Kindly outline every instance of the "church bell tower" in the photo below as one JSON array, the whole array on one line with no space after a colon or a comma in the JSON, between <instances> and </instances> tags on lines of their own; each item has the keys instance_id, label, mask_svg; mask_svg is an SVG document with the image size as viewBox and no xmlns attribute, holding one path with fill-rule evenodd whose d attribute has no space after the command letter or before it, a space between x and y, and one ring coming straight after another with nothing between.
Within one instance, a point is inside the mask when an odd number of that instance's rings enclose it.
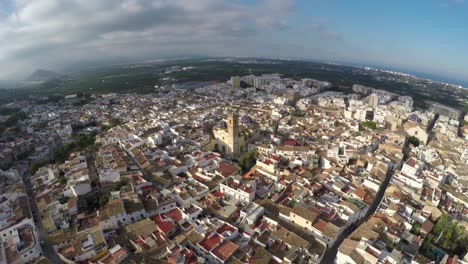
<instances>
[{"instance_id":1,"label":"church bell tower","mask_svg":"<svg viewBox=\"0 0 468 264\"><path fill-rule=\"evenodd\" d=\"M227 123L228 129L228 149L229 147L228 154L234 159L238 158L239 153L239 120L238 115L231 110L229 110L227 118L228 120L228 125Z\"/></svg>"}]
</instances>

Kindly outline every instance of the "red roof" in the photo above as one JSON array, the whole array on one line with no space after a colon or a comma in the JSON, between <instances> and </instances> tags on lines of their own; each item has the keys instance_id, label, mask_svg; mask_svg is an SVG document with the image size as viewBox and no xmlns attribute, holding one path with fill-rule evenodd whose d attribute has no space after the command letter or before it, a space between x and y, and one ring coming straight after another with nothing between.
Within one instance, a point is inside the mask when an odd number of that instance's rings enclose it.
<instances>
[{"instance_id":1,"label":"red roof","mask_svg":"<svg viewBox=\"0 0 468 264\"><path fill-rule=\"evenodd\" d=\"M217 257L223 261L227 260L237 249L239 247L234 243L228 240L225 240L223 243L216 248L214 249L212 253L217 256Z\"/></svg>"},{"instance_id":2,"label":"red roof","mask_svg":"<svg viewBox=\"0 0 468 264\"><path fill-rule=\"evenodd\" d=\"M317 229L323 233L324 229L325 230L327 224L328 223L320 219L318 219L313 225L313 227Z\"/></svg>"},{"instance_id":3,"label":"red roof","mask_svg":"<svg viewBox=\"0 0 468 264\"><path fill-rule=\"evenodd\" d=\"M167 235L168 233L172 231L175 227L174 225L168 222L164 221L157 223L157 226L160 231Z\"/></svg>"},{"instance_id":4,"label":"red roof","mask_svg":"<svg viewBox=\"0 0 468 264\"><path fill-rule=\"evenodd\" d=\"M164 236L161 232L155 231L154 233L153 231L153 235L156 241L156 242L159 246L166 242L167 239L168 238Z\"/></svg>"},{"instance_id":5,"label":"red roof","mask_svg":"<svg viewBox=\"0 0 468 264\"><path fill-rule=\"evenodd\" d=\"M272 159L276 161L279 161L280 159L280 157L276 155L272 154L271 156L271 160Z\"/></svg>"},{"instance_id":6,"label":"red roof","mask_svg":"<svg viewBox=\"0 0 468 264\"><path fill-rule=\"evenodd\" d=\"M141 191L145 193L150 193L148 192L156 191L156 188L154 186L150 185L151 186L145 186L141 187Z\"/></svg>"},{"instance_id":7,"label":"red roof","mask_svg":"<svg viewBox=\"0 0 468 264\"><path fill-rule=\"evenodd\" d=\"M222 234L223 232L228 231L232 233L236 230L235 228L230 225L225 223L226 224L224 224L217 230L218 234Z\"/></svg>"},{"instance_id":8,"label":"red roof","mask_svg":"<svg viewBox=\"0 0 468 264\"><path fill-rule=\"evenodd\" d=\"M247 188L246 187L245 192L250 193L254 192L255 191L251 188Z\"/></svg>"},{"instance_id":9,"label":"red roof","mask_svg":"<svg viewBox=\"0 0 468 264\"><path fill-rule=\"evenodd\" d=\"M238 170L238 169L235 165L224 162L219 165L219 167L215 170L219 173L224 177L228 177L237 172Z\"/></svg>"},{"instance_id":10,"label":"red roof","mask_svg":"<svg viewBox=\"0 0 468 264\"><path fill-rule=\"evenodd\" d=\"M156 223L158 223L164 221L161 216L162 215L158 214L156 215L151 219Z\"/></svg>"},{"instance_id":11,"label":"red roof","mask_svg":"<svg viewBox=\"0 0 468 264\"><path fill-rule=\"evenodd\" d=\"M169 218L171 218L174 222L178 223L183 217L182 212L179 208L175 208L170 211L164 214Z\"/></svg>"},{"instance_id":12,"label":"red roof","mask_svg":"<svg viewBox=\"0 0 468 264\"><path fill-rule=\"evenodd\" d=\"M283 145L286 146L296 146L297 144L297 142L295 140L291 139L286 141L285 141Z\"/></svg>"},{"instance_id":13,"label":"red roof","mask_svg":"<svg viewBox=\"0 0 468 264\"><path fill-rule=\"evenodd\" d=\"M205 183L206 181L207 180L203 178L194 174L191 176L196 180L202 183Z\"/></svg>"},{"instance_id":14,"label":"red roof","mask_svg":"<svg viewBox=\"0 0 468 264\"><path fill-rule=\"evenodd\" d=\"M417 162L414 158L410 158L406 163L409 167L410 166L414 168L416 166Z\"/></svg>"},{"instance_id":15,"label":"red roof","mask_svg":"<svg viewBox=\"0 0 468 264\"><path fill-rule=\"evenodd\" d=\"M321 215L323 218L331 220L331 218L335 215L336 211L336 209L333 209L329 210L329 212L323 211L321 211Z\"/></svg>"},{"instance_id":16,"label":"red roof","mask_svg":"<svg viewBox=\"0 0 468 264\"><path fill-rule=\"evenodd\" d=\"M223 193L219 191L215 190L211 192L212 195L216 197L224 197L224 193Z\"/></svg>"},{"instance_id":17,"label":"red roof","mask_svg":"<svg viewBox=\"0 0 468 264\"><path fill-rule=\"evenodd\" d=\"M432 222L426 219L424 223L422 224L421 229L425 231L427 233L428 233L433 229L434 225Z\"/></svg>"},{"instance_id":18,"label":"red roof","mask_svg":"<svg viewBox=\"0 0 468 264\"><path fill-rule=\"evenodd\" d=\"M217 234L216 234L210 238L206 238L200 242L200 246L202 246L205 250L210 251L217 245L218 245L221 240L221 236L220 236Z\"/></svg>"},{"instance_id":19,"label":"red roof","mask_svg":"<svg viewBox=\"0 0 468 264\"><path fill-rule=\"evenodd\" d=\"M149 250L151 248L144 240L140 235L139 237L134 240L133 242L137 244L142 248L146 250Z\"/></svg>"},{"instance_id":20,"label":"red roof","mask_svg":"<svg viewBox=\"0 0 468 264\"><path fill-rule=\"evenodd\" d=\"M186 214L190 214L189 215L194 213L200 211L200 209L194 206L190 206L190 207L184 209Z\"/></svg>"}]
</instances>

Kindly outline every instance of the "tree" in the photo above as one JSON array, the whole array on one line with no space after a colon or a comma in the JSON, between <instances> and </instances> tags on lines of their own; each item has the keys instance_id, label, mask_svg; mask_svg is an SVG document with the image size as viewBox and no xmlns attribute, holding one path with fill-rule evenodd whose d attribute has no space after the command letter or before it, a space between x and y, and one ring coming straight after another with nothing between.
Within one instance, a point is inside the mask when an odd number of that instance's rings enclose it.
<instances>
[{"instance_id":1,"label":"tree","mask_svg":"<svg viewBox=\"0 0 468 264\"><path fill-rule=\"evenodd\" d=\"M8 126L13 126L15 125L20 121L27 119L28 117L23 111L19 111L17 112L13 112L9 117L4 123L5 126L10 127Z\"/></svg>"},{"instance_id":2,"label":"tree","mask_svg":"<svg viewBox=\"0 0 468 264\"><path fill-rule=\"evenodd\" d=\"M288 205L289 205L290 208L294 208L294 207L297 203L297 201L293 199L293 200L290 201Z\"/></svg>"},{"instance_id":3,"label":"tree","mask_svg":"<svg viewBox=\"0 0 468 264\"><path fill-rule=\"evenodd\" d=\"M252 151L246 153L241 156L239 160L239 165L242 169L243 172L247 172L249 170L256 164L256 159L257 161L258 154L256 150L252 150Z\"/></svg>"},{"instance_id":4,"label":"tree","mask_svg":"<svg viewBox=\"0 0 468 264\"><path fill-rule=\"evenodd\" d=\"M128 185L129 183L129 181L125 179L126 180L122 180L114 185L112 189L114 191L120 191L122 187L124 187Z\"/></svg>"},{"instance_id":5,"label":"tree","mask_svg":"<svg viewBox=\"0 0 468 264\"><path fill-rule=\"evenodd\" d=\"M447 213L444 213L438 220L434 228L434 234L437 236L441 234L444 231L450 228L452 219L451 220L451 216Z\"/></svg>"},{"instance_id":6,"label":"tree","mask_svg":"<svg viewBox=\"0 0 468 264\"><path fill-rule=\"evenodd\" d=\"M31 163L29 166L29 170L31 175L34 175L37 171L40 168L46 165L47 164L47 160L36 160L32 162Z\"/></svg>"},{"instance_id":7,"label":"tree","mask_svg":"<svg viewBox=\"0 0 468 264\"><path fill-rule=\"evenodd\" d=\"M366 121L361 123L362 127L365 127L375 130L377 126L376 122L370 121Z\"/></svg>"},{"instance_id":8,"label":"tree","mask_svg":"<svg viewBox=\"0 0 468 264\"><path fill-rule=\"evenodd\" d=\"M408 141L410 141L408 142L416 147L418 147L420 145L420 141L417 137L413 136L411 136Z\"/></svg>"},{"instance_id":9,"label":"tree","mask_svg":"<svg viewBox=\"0 0 468 264\"><path fill-rule=\"evenodd\" d=\"M109 200L110 199L106 196L101 196L99 200L99 204L100 206L101 207L107 204Z\"/></svg>"},{"instance_id":10,"label":"tree","mask_svg":"<svg viewBox=\"0 0 468 264\"><path fill-rule=\"evenodd\" d=\"M417 234L415 235L419 234L420 228L421 228L421 224L417 222L415 222L412 227L410 231L413 234Z\"/></svg>"},{"instance_id":11,"label":"tree","mask_svg":"<svg viewBox=\"0 0 468 264\"><path fill-rule=\"evenodd\" d=\"M58 180L61 185L68 183L67 182L66 178L63 176L59 176Z\"/></svg>"}]
</instances>

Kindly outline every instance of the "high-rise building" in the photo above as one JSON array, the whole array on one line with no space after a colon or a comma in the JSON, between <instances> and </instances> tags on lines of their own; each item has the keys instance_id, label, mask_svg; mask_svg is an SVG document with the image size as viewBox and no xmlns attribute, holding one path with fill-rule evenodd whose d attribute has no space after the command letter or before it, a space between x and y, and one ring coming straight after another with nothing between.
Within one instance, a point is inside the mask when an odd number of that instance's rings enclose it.
<instances>
[{"instance_id":1,"label":"high-rise building","mask_svg":"<svg viewBox=\"0 0 468 264\"><path fill-rule=\"evenodd\" d=\"M377 107L379 103L379 98L377 94L373 93L369 96L369 100L368 103L370 107Z\"/></svg>"},{"instance_id":2,"label":"high-rise building","mask_svg":"<svg viewBox=\"0 0 468 264\"><path fill-rule=\"evenodd\" d=\"M399 96L398 99L398 101L403 103L406 107L412 108L414 103L413 99L411 98L413 97L407 96Z\"/></svg>"},{"instance_id":3,"label":"high-rise building","mask_svg":"<svg viewBox=\"0 0 468 264\"><path fill-rule=\"evenodd\" d=\"M254 87L258 89L260 89L263 85L267 84L267 80L265 78L261 77L255 77L254 80Z\"/></svg>"},{"instance_id":4,"label":"high-rise building","mask_svg":"<svg viewBox=\"0 0 468 264\"><path fill-rule=\"evenodd\" d=\"M291 89L289 91L285 93L284 97L288 100L288 104L291 106L295 106L296 103L299 99L299 94L298 92Z\"/></svg>"},{"instance_id":5,"label":"high-rise building","mask_svg":"<svg viewBox=\"0 0 468 264\"><path fill-rule=\"evenodd\" d=\"M240 77L238 76L234 76L232 77L231 78L231 82L232 88L240 88Z\"/></svg>"},{"instance_id":6,"label":"high-rise building","mask_svg":"<svg viewBox=\"0 0 468 264\"><path fill-rule=\"evenodd\" d=\"M462 111L458 109L453 108L448 106L437 103L432 103L430 107L431 110L435 113L446 116L453 119L458 120L462 117Z\"/></svg>"},{"instance_id":7,"label":"high-rise building","mask_svg":"<svg viewBox=\"0 0 468 264\"><path fill-rule=\"evenodd\" d=\"M355 93L364 94L368 94L374 90L374 88L370 87L362 86L364 85L354 84L352 88L352 91Z\"/></svg>"},{"instance_id":8,"label":"high-rise building","mask_svg":"<svg viewBox=\"0 0 468 264\"><path fill-rule=\"evenodd\" d=\"M247 75L249 76L245 76L240 79L246 83L246 84L250 86L254 86L254 82L255 76L253 75Z\"/></svg>"}]
</instances>

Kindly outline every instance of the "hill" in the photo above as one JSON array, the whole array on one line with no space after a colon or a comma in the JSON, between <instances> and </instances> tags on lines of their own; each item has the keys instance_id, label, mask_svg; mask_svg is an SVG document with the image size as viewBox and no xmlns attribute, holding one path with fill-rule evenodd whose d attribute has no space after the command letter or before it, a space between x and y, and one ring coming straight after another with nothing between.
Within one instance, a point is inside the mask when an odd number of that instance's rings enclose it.
<instances>
[{"instance_id":1,"label":"hill","mask_svg":"<svg viewBox=\"0 0 468 264\"><path fill-rule=\"evenodd\" d=\"M26 77L26 81L31 82L44 82L56 79L63 79L65 76L61 74L51 71L48 70L38 69L27 78Z\"/></svg>"}]
</instances>

